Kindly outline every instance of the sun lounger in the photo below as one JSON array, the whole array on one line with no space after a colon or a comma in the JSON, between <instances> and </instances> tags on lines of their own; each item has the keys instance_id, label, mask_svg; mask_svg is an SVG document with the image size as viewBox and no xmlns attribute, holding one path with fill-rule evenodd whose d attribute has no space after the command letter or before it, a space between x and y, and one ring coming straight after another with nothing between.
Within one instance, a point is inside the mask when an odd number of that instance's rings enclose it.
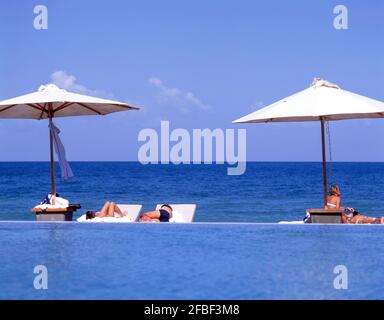
<instances>
[{"instance_id":1,"label":"sun lounger","mask_svg":"<svg viewBox=\"0 0 384 320\"><path fill-rule=\"evenodd\" d=\"M337 209L307 209L306 212L310 215L311 219L311 223L333 224L338 224L342 223L342 215L344 211L345 210Z\"/></svg>"},{"instance_id":2,"label":"sun lounger","mask_svg":"<svg viewBox=\"0 0 384 320\"><path fill-rule=\"evenodd\" d=\"M142 205L119 204L118 204L117 205L121 211L127 213L127 215L121 218L107 217L102 217L104 218L97 217L93 219L89 220L86 220L86 216L85 214L81 216L81 217L76 220L79 222L116 222L125 223L134 222L138 221L139 217L139 214L142 208Z\"/></svg>"},{"instance_id":3,"label":"sun lounger","mask_svg":"<svg viewBox=\"0 0 384 320\"><path fill-rule=\"evenodd\" d=\"M323 224L337 224L342 223L342 214L344 211L340 209L326 209L320 208L322 209L307 209L306 212L306 216L305 221L301 220L302 221L283 221L277 222L280 224L302 224L306 223Z\"/></svg>"},{"instance_id":4,"label":"sun lounger","mask_svg":"<svg viewBox=\"0 0 384 320\"><path fill-rule=\"evenodd\" d=\"M173 209L173 216L170 220L170 222L177 223L192 223L193 221L196 209L196 204L170 204L170 205ZM156 207L156 210L159 210L162 204L158 204Z\"/></svg>"},{"instance_id":5,"label":"sun lounger","mask_svg":"<svg viewBox=\"0 0 384 320\"><path fill-rule=\"evenodd\" d=\"M121 204L117 204L117 205L120 209L123 212L127 212L128 214L127 216L131 218L129 219L133 222L135 222L139 220L139 215L142 208L142 205L137 205Z\"/></svg>"},{"instance_id":6,"label":"sun lounger","mask_svg":"<svg viewBox=\"0 0 384 320\"><path fill-rule=\"evenodd\" d=\"M304 224L304 221L302 220L298 220L300 221L281 221L277 223L279 224Z\"/></svg>"}]
</instances>

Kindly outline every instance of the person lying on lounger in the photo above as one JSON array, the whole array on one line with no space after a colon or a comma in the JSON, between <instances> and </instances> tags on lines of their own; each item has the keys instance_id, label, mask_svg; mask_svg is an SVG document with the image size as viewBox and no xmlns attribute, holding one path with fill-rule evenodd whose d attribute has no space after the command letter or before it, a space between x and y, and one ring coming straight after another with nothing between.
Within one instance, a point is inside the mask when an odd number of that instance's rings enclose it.
<instances>
[{"instance_id":1,"label":"person lying on lounger","mask_svg":"<svg viewBox=\"0 0 384 320\"><path fill-rule=\"evenodd\" d=\"M101 210L97 212L93 211L87 211L86 216L86 220L92 219L96 217L101 217L99 218L108 217L121 218L127 215L127 213L121 211L119 207L113 202L111 202L107 201L104 205Z\"/></svg>"},{"instance_id":2,"label":"person lying on lounger","mask_svg":"<svg viewBox=\"0 0 384 320\"><path fill-rule=\"evenodd\" d=\"M356 211L352 212L354 213L348 214L343 214L342 218L342 222L348 224L384 224L384 217L378 218L371 217L365 216Z\"/></svg>"},{"instance_id":3,"label":"person lying on lounger","mask_svg":"<svg viewBox=\"0 0 384 320\"><path fill-rule=\"evenodd\" d=\"M363 215L356 211L352 208L346 207L347 208L341 207L341 192L339 186L335 185L331 185L329 192L329 196L327 198L327 205L324 207L327 209L342 209L346 211L350 211L350 214L342 213L342 223L347 224L384 224L384 217L380 218L368 217Z\"/></svg>"},{"instance_id":4,"label":"person lying on lounger","mask_svg":"<svg viewBox=\"0 0 384 320\"><path fill-rule=\"evenodd\" d=\"M160 208L161 209L153 211L147 212L146 212L140 215L140 222L169 222L170 218L172 218L172 214L173 210L171 206L167 204L163 204Z\"/></svg>"}]
</instances>

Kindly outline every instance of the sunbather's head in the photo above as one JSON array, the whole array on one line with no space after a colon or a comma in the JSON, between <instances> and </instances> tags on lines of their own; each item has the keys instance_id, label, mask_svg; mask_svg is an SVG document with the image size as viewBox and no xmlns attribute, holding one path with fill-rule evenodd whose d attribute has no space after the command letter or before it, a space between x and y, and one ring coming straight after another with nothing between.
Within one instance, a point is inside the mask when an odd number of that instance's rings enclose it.
<instances>
[{"instance_id":1,"label":"sunbather's head","mask_svg":"<svg viewBox=\"0 0 384 320\"><path fill-rule=\"evenodd\" d=\"M341 192L340 193L340 189L338 185L331 185L329 190L329 194L332 196L340 196Z\"/></svg>"},{"instance_id":2,"label":"sunbather's head","mask_svg":"<svg viewBox=\"0 0 384 320\"><path fill-rule=\"evenodd\" d=\"M164 209L170 212L171 214L173 210L173 208L168 204L163 204L161 207L161 209Z\"/></svg>"},{"instance_id":3,"label":"sunbather's head","mask_svg":"<svg viewBox=\"0 0 384 320\"><path fill-rule=\"evenodd\" d=\"M86 220L92 219L95 218L96 215L95 211L87 211L86 214Z\"/></svg>"}]
</instances>

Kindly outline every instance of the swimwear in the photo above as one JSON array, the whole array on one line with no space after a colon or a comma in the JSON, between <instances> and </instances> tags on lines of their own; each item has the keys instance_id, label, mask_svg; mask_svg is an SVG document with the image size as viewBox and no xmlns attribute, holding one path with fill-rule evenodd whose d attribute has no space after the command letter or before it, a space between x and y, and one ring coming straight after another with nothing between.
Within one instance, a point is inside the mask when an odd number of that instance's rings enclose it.
<instances>
[{"instance_id":1,"label":"swimwear","mask_svg":"<svg viewBox=\"0 0 384 320\"><path fill-rule=\"evenodd\" d=\"M159 221L162 222L169 222L170 216L169 212L163 209L161 209L159 210L160 214Z\"/></svg>"}]
</instances>

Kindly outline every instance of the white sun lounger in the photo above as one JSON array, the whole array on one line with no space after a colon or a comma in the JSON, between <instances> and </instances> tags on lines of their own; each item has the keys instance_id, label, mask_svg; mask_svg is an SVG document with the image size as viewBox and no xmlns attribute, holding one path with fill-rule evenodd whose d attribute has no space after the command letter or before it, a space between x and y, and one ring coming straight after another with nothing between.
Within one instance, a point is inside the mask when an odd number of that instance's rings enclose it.
<instances>
[{"instance_id":1,"label":"white sun lounger","mask_svg":"<svg viewBox=\"0 0 384 320\"><path fill-rule=\"evenodd\" d=\"M126 212L128 213L127 217L129 217L132 222L135 222L139 220L139 215L141 211L142 207L142 205L138 205L122 204L117 204L118 208L119 207L122 212Z\"/></svg>"},{"instance_id":2,"label":"white sun lounger","mask_svg":"<svg viewBox=\"0 0 384 320\"><path fill-rule=\"evenodd\" d=\"M86 216L85 214L81 216L81 217L76 220L79 222L104 222L125 223L134 222L138 221L140 212L142 208L142 205L121 204L117 204L121 211L127 213L127 215L121 218L107 217L102 217L104 218L97 217L93 219L89 220L86 220Z\"/></svg>"},{"instance_id":3,"label":"white sun lounger","mask_svg":"<svg viewBox=\"0 0 384 320\"><path fill-rule=\"evenodd\" d=\"M196 204L170 204L170 205L173 209L173 216L170 220L170 222L177 223L191 223L193 222L196 209ZM156 206L156 210L159 210L162 204L159 204Z\"/></svg>"},{"instance_id":4,"label":"white sun lounger","mask_svg":"<svg viewBox=\"0 0 384 320\"><path fill-rule=\"evenodd\" d=\"M300 220L301 221L281 221L277 223L279 224L304 224L304 221Z\"/></svg>"}]
</instances>

